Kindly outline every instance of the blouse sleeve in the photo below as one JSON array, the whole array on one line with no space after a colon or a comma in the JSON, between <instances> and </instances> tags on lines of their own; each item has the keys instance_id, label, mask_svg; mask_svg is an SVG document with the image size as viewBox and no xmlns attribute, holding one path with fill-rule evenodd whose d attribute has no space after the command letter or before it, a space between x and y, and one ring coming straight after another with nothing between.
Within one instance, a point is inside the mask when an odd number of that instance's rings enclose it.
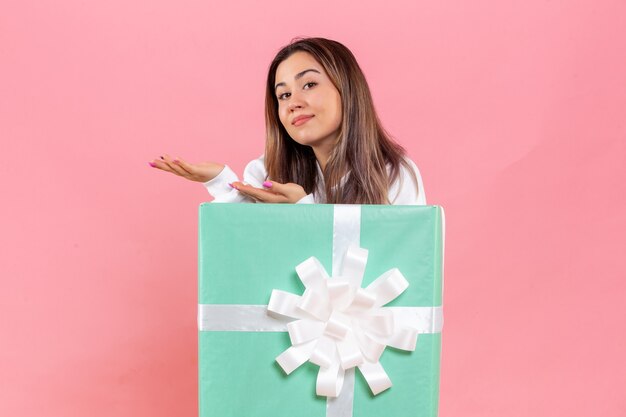
<instances>
[{"instance_id":1,"label":"blouse sleeve","mask_svg":"<svg viewBox=\"0 0 626 417\"><path fill-rule=\"evenodd\" d=\"M215 199L211 202L234 203L255 203L254 199L244 195L237 190L229 186L230 183L239 181L238 177L229 166L225 165L222 171L213 179L203 183L207 190ZM264 163L264 157L262 156L249 162L244 169L243 182L258 188L261 188L266 177L266 173Z\"/></svg>"},{"instance_id":2,"label":"blouse sleeve","mask_svg":"<svg viewBox=\"0 0 626 417\"><path fill-rule=\"evenodd\" d=\"M418 168L414 162L408 158L406 159L415 174L417 181L417 188L409 171L403 166L400 167L400 172L396 180L389 189L389 198L392 205L426 205L426 198L422 179Z\"/></svg>"}]
</instances>

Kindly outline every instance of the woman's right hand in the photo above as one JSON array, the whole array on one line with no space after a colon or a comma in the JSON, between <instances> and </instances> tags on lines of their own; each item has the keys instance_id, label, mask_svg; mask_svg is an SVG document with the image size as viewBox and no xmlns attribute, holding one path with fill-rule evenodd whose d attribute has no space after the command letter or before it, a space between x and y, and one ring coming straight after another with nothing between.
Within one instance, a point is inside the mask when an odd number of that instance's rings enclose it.
<instances>
[{"instance_id":1,"label":"woman's right hand","mask_svg":"<svg viewBox=\"0 0 626 417\"><path fill-rule=\"evenodd\" d=\"M192 181L201 182L206 182L216 177L223 169L224 165L219 163L207 162L192 164L184 161L180 158L172 158L166 154L154 160L149 163L150 166L166 171L185 178Z\"/></svg>"}]
</instances>

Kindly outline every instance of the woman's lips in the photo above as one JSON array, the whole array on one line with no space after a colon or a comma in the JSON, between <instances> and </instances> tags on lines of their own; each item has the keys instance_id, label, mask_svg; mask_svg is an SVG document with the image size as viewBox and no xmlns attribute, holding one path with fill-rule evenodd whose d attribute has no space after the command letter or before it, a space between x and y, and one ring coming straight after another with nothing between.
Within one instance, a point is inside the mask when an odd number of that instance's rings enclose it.
<instances>
[{"instance_id":1,"label":"woman's lips","mask_svg":"<svg viewBox=\"0 0 626 417\"><path fill-rule=\"evenodd\" d=\"M294 126L299 126L305 123L313 117L314 116L309 116L305 118L302 118L293 123Z\"/></svg>"}]
</instances>

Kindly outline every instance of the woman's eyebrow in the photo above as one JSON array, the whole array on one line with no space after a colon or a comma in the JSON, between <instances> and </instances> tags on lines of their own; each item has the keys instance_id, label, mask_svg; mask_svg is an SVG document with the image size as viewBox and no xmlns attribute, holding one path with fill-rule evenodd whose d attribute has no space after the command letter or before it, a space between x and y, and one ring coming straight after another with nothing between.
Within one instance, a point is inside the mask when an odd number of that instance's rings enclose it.
<instances>
[{"instance_id":1,"label":"woman's eyebrow","mask_svg":"<svg viewBox=\"0 0 626 417\"><path fill-rule=\"evenodd\" d=\"M320 74L320 72L318 70L314 69L310 68L312 69L307 69L295 75L294 80L298 80L300 78L306 73L310 71L316 72L316 73ZM283 82L281 82L277 84L276 83L275 90L280 86L284 86L287 85Z\"/></svg>"}]
</instances>

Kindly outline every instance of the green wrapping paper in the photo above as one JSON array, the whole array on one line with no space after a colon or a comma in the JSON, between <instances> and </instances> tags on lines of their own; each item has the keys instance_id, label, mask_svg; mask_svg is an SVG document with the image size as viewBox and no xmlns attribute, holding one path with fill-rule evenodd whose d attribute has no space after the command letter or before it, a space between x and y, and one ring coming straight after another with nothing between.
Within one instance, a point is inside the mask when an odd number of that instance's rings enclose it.
<instances>
[{"instance_id":1,"label":"green wrapping paper","mask_svg":"<svg viewBox=\"0 0 626 417\"><path fill-rule=\"evenodd\" d=\"M302 295L304 288L295 271L295 266L311 256L316 257L328 272L332 271L333 231L333 205L234 204L212 203L200 205L199 250L199 304L266 305L274 288ZM199 416L240 417L326 416L327 398L315 395L315 384L319 367L307 362L287 376L274 359L291 345L288 332L226 331L200 331L199 336ZM436 206L404 206L362 205L361 210L360 245L369 251L363 287L391 268L398 268L410 284L407 290L386 306L429 307L442 305L442 210ZM393 383L391 388L374 396L357 369L356 373L352 416L357 417L379 417L384 415L396 417L437 416L438 404L441 333L419 335L415 351L408 352L388 347L379 360Z\"/></svg>"}]
</instances>

